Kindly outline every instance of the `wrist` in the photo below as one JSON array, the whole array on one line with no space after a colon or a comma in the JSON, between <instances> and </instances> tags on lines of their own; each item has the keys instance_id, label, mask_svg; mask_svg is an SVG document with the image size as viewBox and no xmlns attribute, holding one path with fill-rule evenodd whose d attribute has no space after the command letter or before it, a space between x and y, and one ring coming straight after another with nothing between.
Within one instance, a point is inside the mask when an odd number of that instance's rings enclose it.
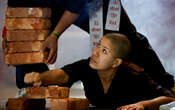
<instances>
[{"instance_id":1,"label":"wrist","mask_svg":"<svg viewBox=\"0 0 175 110\"><path fill-rule=\"evenodd\" d=\"M142 106L143 106L143 108L147 110L151 108L149 107L151 107L155 108L153 106L155 105L153 101L151 100L144 100L146 101L141 101L137 103ZM152 104L153 104L153 105L152 106Z\"/></svg>"},{"instance_id":2,"label":"wrist","mask_svg":"<svg viewBox=\"0 0 175 110\"><path fill-rule=\"evenodd\" d=\"M61 34L56 33L58 32L52 31L54 32L50 33L58 39L60 35Z\"/></svg>"}]
</instances>

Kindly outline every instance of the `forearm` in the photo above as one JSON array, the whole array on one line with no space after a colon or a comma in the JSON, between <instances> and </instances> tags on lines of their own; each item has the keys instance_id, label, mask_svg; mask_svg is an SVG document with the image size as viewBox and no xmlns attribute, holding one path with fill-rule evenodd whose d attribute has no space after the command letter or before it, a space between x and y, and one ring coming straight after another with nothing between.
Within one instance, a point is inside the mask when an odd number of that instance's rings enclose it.
<instances>
[{"instance_id":1,"label":"forearm","mask_svg":"<svg viewBox=\"0 0 175 110\"><path fill-rule=\"evenodd\" d=\"M75 13L73 13L69 11L66 10L62 16L54 30L54 32L58 33L59 34L63 33L70 25L74 23L79 16L79 14Z\"/></svg>"},{"instance_id":2,"label":"forearm","mask_svg":"<svg viewBox=\"0 0 175 110\"><path fill-rule=\"evenodd\" d=\"M145 108L147 110L158 110L160 105L169 103L170 102L175 101L175 98L163 96L157 98L150 100L149 100L138 102L138 103L142 104Z\"/></svg>"},{"instance_id":3,"label":"forearm","mask_svg":"<svg viewBox=\"0 0 175 110\"><path fill-rule=\"evenodd\" d=\"M55 70L52 70L44 72L40 74L40 79L43 85L44 84L64 84L68 82L69 78L69 77L63 70L59 69Z\"/></svg>"}]
</instances>

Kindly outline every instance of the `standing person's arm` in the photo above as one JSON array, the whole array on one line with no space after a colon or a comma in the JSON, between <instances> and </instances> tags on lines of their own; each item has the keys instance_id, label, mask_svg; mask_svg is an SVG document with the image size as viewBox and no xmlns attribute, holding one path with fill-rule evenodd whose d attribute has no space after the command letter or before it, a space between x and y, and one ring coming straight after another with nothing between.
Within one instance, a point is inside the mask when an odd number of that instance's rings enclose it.
<instances>
[{"instance_id":1,"label":"standing person's arm","mask_svg":"<svg viewBox=\"0 0 175 110\"><path fill-rule=\"evenodd\" d=\"M79 16L79 14L70 12L71 11L66 10L62 16L60 20L56 26L54 30L47 38L43 45L42 50L43 52L46 49L50 49L49 52L49 54L46 61L47 64L51 64L55 62L57 55L57 48L59 35L63 33L70 25L74 23Z\"/></svg>"},{"instance_id":2,"label":"standing person's arm","mask_svg":"<svg viewBox=\"0 0 175 110\"><path fill-rule=\"evenodd\" d=\"M83 11L86 6L86 4L87 4L89 0L66 0L65 3L65 10L61 18L58 22L54 30L48 37L44 43L43 48L42 50L49 49L50 51L46 61L47 64L51 64L55 62L57 55L57 49L58 39L60 35L61 34L72 24L74 23Z\"/></svg>"},{"instance_id":3,"label":"standing person's arm","mask_svg":"<svg viewBox=\"0 0 175 110\"><path fill-rule=\"evenodd\" d=\"M159 110L159 106L163 104L166 104L170 102L175 101L175 98L163 96L160 96L160 97L150 100L141 101L137 103L124 106L117 108L117 110Z\"/></svg>"}]
</instances>

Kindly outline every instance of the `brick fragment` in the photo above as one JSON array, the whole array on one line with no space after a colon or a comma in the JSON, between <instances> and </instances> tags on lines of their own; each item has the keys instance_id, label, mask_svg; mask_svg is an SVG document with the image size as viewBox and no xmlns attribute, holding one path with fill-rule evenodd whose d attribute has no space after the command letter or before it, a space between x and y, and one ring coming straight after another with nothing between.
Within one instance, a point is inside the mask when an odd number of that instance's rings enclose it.
<instances>
[{"instance_id":1,"label":"brick fragment","mask_svg":"<svg viewBox=\"0 0 175 110\"><path fill-rule=\"evenodd\" d=\"M68 98L69 96L69 91L70 91L68 87L38 87L40 88L33 87L30 87L26 88L26 97L29 98L36 98L34 99L41 98L57 98L61 99L64 98Z\"/></svg>"},{"instance_id":2,"label":"brick fragment","mask_svg":"<svg viewBox=\"0 0 175 110\"><path fill-rule=\"evenodd\" d=\"M43 63L44 63L45 60L48 54L47 52L33 52L31 53L17 53L9 54L5 55L5 63L8 64L13 65L28 64Z\"/></svg>"},{"instance_id":3,"label":"brick fragment","mask_svg":"<svg viewBox=\"0 0 175 110\"><path fill-rule=\"evenodd\" d=\"M64 99L51 99L50 104L51 108L50 106L51 110L88 110L89 108L89 101L85 98L66 98Z\"/></svg>"},{"instance_id":4,"label":"brick fragment","mask_svg":"<svg viewBox=\"0 0 175 110\"><path fill-rule=\"evenodd\" d=\"M50 19L44 18L6 18L6 29L9 30L25 29L50 29L51 25L51 23Z\"/></svg>"},{"instance_id":5,"label":"brick fragment","mask_svg":"<svg viewBox=\"0 0 175 110\"><path fill-rule=\"evenodd\" d=\"M45 40L46 38L49 34L50 30L10 30L8 31L7 31L6 35L7 41L38 41Z\"/></svg>"},{"instance_id":6,"label":"brick fragment","mask_svg":"<svg viewBox=\"0 0 175 110\"><path fill-rule=\"evenodd\" d=\"M9 110L45 110L45 106L46 102L45 99L34 99L20 98L10 98L8 99L7 108Z\"/></svg>"},{"instance_id":7,"label":"brick fragment","mask_svg":"<svg viewBox=\"0 0 175 110\"><path fill-rule=\"evenodd\" d=\"M6 11L6 15L7 19L9 17L29 17L27 18L32 17L39 17L46 18L51 17L51 10L50 8L46 8L34 7L29 8L25 7L8 7Z\"/></svg>"},{"instance_id":8,"label":"brick fragment","mask_svg":"<svg viewBox=\"0 0 175 110\"><path fill-rule=\"evenodd\" d=\"M7 43L8 53L15 53L24 52L22 53L29 52L34 52L41 51L42 46L43 42L41 41L35 41L33 42L9 42Z\"/></svg>"}]
</instances>

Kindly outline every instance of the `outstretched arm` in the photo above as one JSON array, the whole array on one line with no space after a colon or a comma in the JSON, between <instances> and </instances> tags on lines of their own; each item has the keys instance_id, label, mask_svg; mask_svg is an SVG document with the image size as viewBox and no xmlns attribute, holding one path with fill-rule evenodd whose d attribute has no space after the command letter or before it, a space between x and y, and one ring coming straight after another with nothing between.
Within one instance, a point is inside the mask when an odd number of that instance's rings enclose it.
<instances>
[{"instance_id":1,"label":"outstretched arm","mask_svg":"<svg viewBox=\"0 0 175 110\"><path fill-rule=\"evenodd\" d=\"M160 97L150 100L141 101L137 103L124 106L117 108L117 110L159 110L159 106L163 104L166 104L170 102L175 101L175 98L163 96L160 96Z\"/></svg>"},{"instance_id":2,"label":"outstretched arm","mask_svg":"<svg viewBox=\"0 0 175 110\"><path fill-rule=\"evenodd\" d=\"M69 79L69 75L66 73L61 69L56 69L58 70L51 70L44 72L40 74L36 72L27 73L24 78L24 82L28 84L34 84L32 85L38 87L42 84L63 84L67 83Z\"/></svg>"}]
</instances>

